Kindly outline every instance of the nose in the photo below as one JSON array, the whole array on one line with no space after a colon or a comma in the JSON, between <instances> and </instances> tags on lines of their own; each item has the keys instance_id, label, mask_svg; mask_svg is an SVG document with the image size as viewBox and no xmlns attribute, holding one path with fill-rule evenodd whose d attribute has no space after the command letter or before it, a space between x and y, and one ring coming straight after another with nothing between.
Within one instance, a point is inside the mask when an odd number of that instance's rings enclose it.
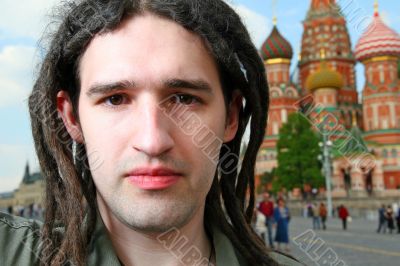
<instances>
[{"instance_id":1,"label":"nose","mask_svg":"<svg viewBox=\"0 0 400 266\"><path fill-rule=\"evenodd\" d=\"M175 143L170 133L170 122L159 106L157 100L150 97L145 98L138 105L138 114L135 118L135 127L136 127L132 145L134 149L143 153L150 157L156 157L165 153L172 149Z\"/></svg>"}]
</instances>

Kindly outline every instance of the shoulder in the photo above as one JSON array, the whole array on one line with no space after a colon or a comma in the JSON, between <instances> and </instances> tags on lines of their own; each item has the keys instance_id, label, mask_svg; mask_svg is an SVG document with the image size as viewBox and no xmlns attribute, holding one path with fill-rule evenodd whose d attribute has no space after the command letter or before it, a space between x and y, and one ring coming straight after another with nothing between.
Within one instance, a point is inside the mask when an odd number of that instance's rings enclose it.
<instances>
[{"instance_id":1,"label":"shoulder","mask_svg":"<svg viewBox=\"0 0 400 266\"><path fill-rule=\"evenodd\" d=\"M0 212L0 257L5 265L36 265L38 262L40 238L40 231L42 226L41 222L29 219L13 216Z\"/></svg>"},{"instance_id":2,"label":"shoulder","mask_svg":"<svg viewBox=\"0 0 400 266\"><path fill-rule=\"evenodd\" d=\"M42 223L38 221L10 215L5 213L0 212L0 230L1 234L0 235L3 239L5 237L28 236L29 233L33 238L37 233L39 237L39 234L42 227Z\"/></svg>"},{"instance_id":3,"label":"shoulder","mask_svg":"<svg viewBox=\"0 0 400 266\"><path fill-rule=\"evenodd\" d=\"M289 255L275 251L268 254L273 258L271 259L275 260L279 265L286 266L302 266L306 265L298 261L294 258Z\"/></svg>"},{"instance_id":4,"label":"shoulder","mask_svg":"<svg viewBox=\"0 0 400 266\"><path fill-rule=\"evenodd\" d=\"M223 266L250 266L241 253L236 249L234 247L232 243L228 238L217 226L213 226L212 229L213 237L213 241L216 254L216 265ZM273 251L267 253L278 265L285 266L305 266L301 263L294 258L289 255Z\"/></svg>"}]
</instances>

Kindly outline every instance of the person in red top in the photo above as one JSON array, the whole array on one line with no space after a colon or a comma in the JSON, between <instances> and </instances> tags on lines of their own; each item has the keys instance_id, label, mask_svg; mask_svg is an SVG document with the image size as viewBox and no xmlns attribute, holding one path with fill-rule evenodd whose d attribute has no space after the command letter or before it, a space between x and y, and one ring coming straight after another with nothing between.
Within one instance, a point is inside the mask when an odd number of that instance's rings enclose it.
<instances>
[{"instance_id":1,"label":"person in red top","mask_svg":"<svg viewBox=\"0 0 400 266\"><path fill-rule=\"evenodd\" d=\"M323 230L326 230L326 225L327 213L327 209L324 203L321 202L320 204L319 211L319 215L320 217L322 222L322 226Z\"/></svg>"},{"instance_id":2,"label":"person in red top","mask_svg":"<svg viewBox=\"0 0 400 266\"><path fill-rule=\"evenodd\" d=\"M339 208L339 218L342 220L343 230L346 230L347 228L347 219L349 215L349 213L347 209L344 205L341 205Z\"/></svg>"},{"instance_id":3,"label":"person in red top","mask_svg":"<svg viewBox=\"0 0 400 266\"><path fill-rule=\"evenodd\" d=\"M272 235L272 226L274 222L274 204L270 197L270 193L266 192L263 195L263 200L259 205L259 210L265 217L265 223L267 228L268 234L268 241L271 248L274 248L273 244Z\"/></svg>"}]
</instances>

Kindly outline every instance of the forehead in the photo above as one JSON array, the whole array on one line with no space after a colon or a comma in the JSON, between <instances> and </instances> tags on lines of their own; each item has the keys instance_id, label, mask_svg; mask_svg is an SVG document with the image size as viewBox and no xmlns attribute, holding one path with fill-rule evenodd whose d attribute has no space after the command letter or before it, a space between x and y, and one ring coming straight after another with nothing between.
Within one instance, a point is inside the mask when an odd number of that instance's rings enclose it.
<instances>
[{"instance_id":1,"label":"forehead","mask_svg":"<svg viewBox=\"0 0 400 266\"><path fill-rule=\"evenodd\" d=\"M84 53L80 63L80 75L82 89L86 88L94 82L107 82L125 79L134 79L136 83L149 84L158 80L173 78L186 78L207 80L214 87L219 85L219 78L216 63L200 36L188 31L178 24L170 20L161 18L151 14L144 14L127 19L114 31L95 36Z\"/></svg>"}]
</instances>

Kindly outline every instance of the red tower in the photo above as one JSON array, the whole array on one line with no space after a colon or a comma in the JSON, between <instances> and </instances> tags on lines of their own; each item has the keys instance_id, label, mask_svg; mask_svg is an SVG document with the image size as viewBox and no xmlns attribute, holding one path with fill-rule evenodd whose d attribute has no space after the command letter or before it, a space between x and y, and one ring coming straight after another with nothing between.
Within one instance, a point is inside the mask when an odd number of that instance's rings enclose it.
<instances>
[{"instance_id":1,"label":"red tower","mask_svg":"<svg viewBox=\"0 0 400 266\"><path fill-rule=\"evenodd\" d=\"M365 70L366 83L364 87L363 94L364 127L365 131L364 137L368 145L383 161L383 169L386 188L395 188L400 185L400 160L399 156L400 146L400 84L398 74L398 64L400 57L400 36L383 22L379 14L377 3L375 5L375 12L373 20L359 40L356 46L355 54L357 59L363 63Z\"/></svg>"},{"instance_id":2,"label":"red tower","mask_svg":"<svg viewBox=\"0 0 400 266\"><path fill-rule=\"evenodd\" d=\"M361 116L361 108L358 102L358 96L355 85L355 71L354 67L356 62L352 52L350 39L345 20L335 0L313 0L305 20L303 24L304 30L302 38L301 59L299 63L300 75L300 85L304 90L307 86L306 82L309 75L320 69L321 60L320 51L325 50L325 62L329 68L340 73L343 78L343 86L338 91L337 100L337 104L343 118L345 126L349 129L352 125L352 114L355 109L358 116ZM310 93L306 89L305 94Z\"/></svg>"}]
</instances>

